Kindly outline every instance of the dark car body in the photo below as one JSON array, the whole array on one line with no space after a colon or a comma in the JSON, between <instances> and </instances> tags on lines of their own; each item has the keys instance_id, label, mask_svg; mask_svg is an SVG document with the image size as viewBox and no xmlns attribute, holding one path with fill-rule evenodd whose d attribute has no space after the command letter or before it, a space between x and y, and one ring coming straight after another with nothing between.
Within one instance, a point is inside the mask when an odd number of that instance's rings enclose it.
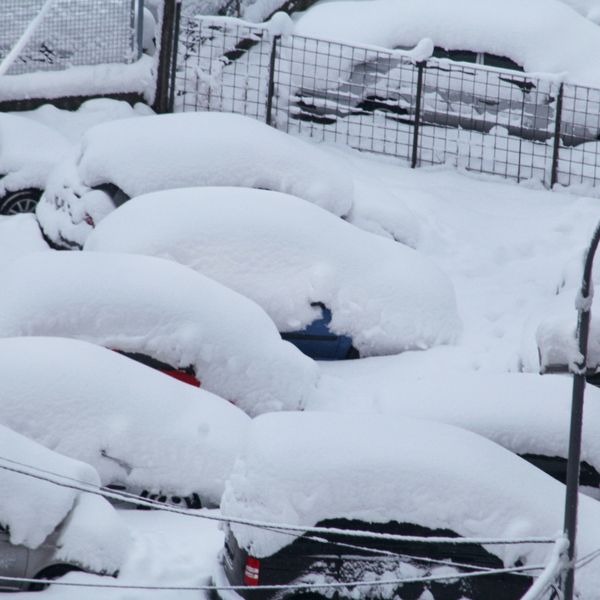
<instances>
[{"instance_id":1,"label":"dark car body","mask_svg":"<svg viewBox=\"0 0 600 600\"><path fill-rule=\"evenodd\" d=\"M502 561L477 544L436 544L375 539L346 535L342 537L319 533L317 537L308 535L300 536L274 555L259 559L250 555L239 546L230 528L226 533L225 545L221 557L223 583L236 586L249 586L256 589L241 589L235 593L246 600L267 600L295 596L310 598L331 596L331 591L312 587L303 591L265 590L260 586L310 583L372 581L380 581L407 578L406 567L413 571L412 577L425 577L439 573L440 568L457 574L471 571L503 568ZM532 584L532 577L521 574L496 574L472 579L449 578L445 580L397 584L392 597L404 600L417 600L427 589L435 600L507 600L520 598ZM333 519L320 522L318 526L350 530L365 530L396 535L458 537L456 533L445 529L434 530L414 524L393 522L377 524L345 519ZM378 597L377 586L356 589L360 598ZM335 589L339 597L355 597L353 587Z\"/></svg>"}]
</instances>

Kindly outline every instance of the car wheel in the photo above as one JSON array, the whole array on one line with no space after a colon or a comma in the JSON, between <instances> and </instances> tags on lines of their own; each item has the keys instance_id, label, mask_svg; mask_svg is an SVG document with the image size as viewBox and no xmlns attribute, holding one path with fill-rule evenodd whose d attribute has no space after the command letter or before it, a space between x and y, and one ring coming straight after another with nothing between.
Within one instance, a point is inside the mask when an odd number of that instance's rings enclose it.
<instances>
[{"instance_id":1,"label":"car wheel","mask_svg":"<svg viewBox=\"0 0 600 600\"><path fill-rule=\"evenodd\" d=\"M35 575L34 579L49 580L57 579L65 575L70 572L77 571L82 571L82 569L76 565L64 564L58 564L44 569ZM28 591L42 591L48 588L51 584L41 580L39 583L33 583L28 586Z\"/></svg>"},{"instance_id":2,"label":"car wheel","mask_svg":"<svg viewBox=\"0 0 600 600\"><path fill-rule=\"evenodd\" d=\"M23 213L30 213L34 211L43 191L33 188L29 188L12 192L8 192L5 196L0 199L0 215L13 215Z\"/></svg>"}]
</instances>

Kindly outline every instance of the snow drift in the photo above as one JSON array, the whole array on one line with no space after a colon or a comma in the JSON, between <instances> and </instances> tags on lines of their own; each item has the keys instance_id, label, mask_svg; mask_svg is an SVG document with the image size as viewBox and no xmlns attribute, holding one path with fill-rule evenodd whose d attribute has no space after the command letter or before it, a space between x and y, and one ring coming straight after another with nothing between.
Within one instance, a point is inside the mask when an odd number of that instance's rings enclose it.
<instances>
[{"instance_id":1,"label":"snow drift","mask_svg":"<svg viewBox=\"0 0 600 600\"><path fill-rule=\"evenodd\" d=\"M256 304L233 291L181 265L151 257L96 253L47 252L31 254L13 262L2 271L3 292L0 298L0 337L41 335L78 338L120 351L141 353L178 368L192 367L206 390L217 393L252 414L268 410L301 408L314 389L318 375L317 365L288 343L282 341L274 324Z\"/></svg>"},{"instance_id":2,"label":"snow drift","mask_svg":"<svg viewBox=\"0 0 600 600\"><path fill-rule=\"evenodd\" d=\"M153 193L133 199L108 216L89 237L84 249L154 255L180 262L252 299L262 306L282 332L301 329L321 315L310 303L322 303L332 311L331 330L337 334L350 336L362 356L397 353L409 349L420 349L456 340L460 327L453 287L446 275L424 256L398 243L361 230L317 207L292 196L275 192L235 188L190 188Z\"/></svg>"}]
</instances>

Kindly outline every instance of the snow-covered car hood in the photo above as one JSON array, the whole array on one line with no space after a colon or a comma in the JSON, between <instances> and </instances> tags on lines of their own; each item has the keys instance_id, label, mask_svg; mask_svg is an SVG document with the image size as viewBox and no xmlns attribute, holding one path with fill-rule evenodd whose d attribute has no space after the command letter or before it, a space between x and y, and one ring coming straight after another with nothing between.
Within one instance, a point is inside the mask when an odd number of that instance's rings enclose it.
<instances>
[{"instance_id":1,"label":"snow-covered car hood","mask_svg":"<svg viewBox=\"0 0 600 600\"><path fill-rule=\"evenodd\" d=\"M110 183L130 197L165 189L194 186L227 185L261 188L290 193L317 204L339 216L348 214L353 204L353 180L341 160L326 153L314 145L276 130L248 117L226 113L182 113L127 119L98 125L86 132L79 150L51 173L43 198L38 206L37 215L45 234L59 246L81 246L92 229L114 206L107 194L93 189Z\"/></svg>"},{"instance_id":2,"label":"snow-covered car hood","mask_svg":"<svg viewBox=\"0 0 600 600\"><path fill-rule=\"evenodd\" d=\"M222 187L218 188L191 188L158 192L132 199L102 221L86 241L85 250L146 254L174 260L218 281L257 302L272 318L281 332L301 329L315 319L315 310L311 303L324 303L332 312L331 329L337 334L350 336L362 356L397 353L409 349L421 349L455 341L461 328L452 283L425 255L401 244L361 230L326 211L290 195L270 191Z\"/></svg>"},{"instance_id":3,"label":"snow-covered car hood","mask_svg":"<svg viewBox=\"0 0 600 600\"><path fill-rule=\"evenodd\" d=\"M318 377L317 365L288 342L282 340L273 322L260 307L250 300L214 281L181 265L163 259L136 255L83 252L45 252L30 254L11 263L2 272L3 292L0 296L0 337L41 335L78 338L120 351L141 353L178 368L192 367L204 388L231 401L250 414L271 410L302 408L314 391Z\"/></svg>"},{"instance_id":4,"label":"snow-covered car hood","mask_svg":"<svg viewBox=\"0 0 600 600\"><path fill-rule=\"evenodd\" d=\"M10 542L33 548L37 547L62 523L57 545L59 549L57 558L73 561L94 571L112 573L119 569L129 548L130 540L129 533L116 512L104 498L66 486L62 486L16 472L0 468L0 522L10 530ZM0 424L0 465L34 474L42 473L53 480L72 485L74 480L85 486L97 487L100 483L99 475L91 466L52 451Z\"/></svg>"}]
</instances>

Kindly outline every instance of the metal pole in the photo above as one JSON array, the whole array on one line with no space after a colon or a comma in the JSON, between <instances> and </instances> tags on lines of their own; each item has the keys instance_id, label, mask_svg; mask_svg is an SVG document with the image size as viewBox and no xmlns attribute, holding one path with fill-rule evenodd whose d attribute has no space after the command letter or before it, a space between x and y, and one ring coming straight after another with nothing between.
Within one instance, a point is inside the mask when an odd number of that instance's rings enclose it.
<instances>
[{"instance_id":1,"label":"metal pole","mask_svg":"<svg viewBox=\"0 0 600 600\"><path fill-rule=\"evenodd\" d=\"M426 62L417 62L417 84L415 106L413 137L412 151L411 164L411 168L416 168L418 159L419 133L421 114L422 93L423 85L423 75Z\"/></svg>"},{"instance_id":2,"label":"metal pole","mask_svg":"<svg viewBox=\"0 0 600 600\"><path fill-rule=\"evenodd\" d=\"M170 83L167 107L168 112L172 113L174 111L175 91L176 76L178 52L179 48L179 37L181 17L181 3L177 3L175 15L175 19L173 37L172 59L170 69L171 69L170 76Z\"/></svg>"},{"instance_id":3,"label":"metal pole","mask_svg":"<svg viewBox=\"0 0 600 600\"><path fill-rule=\"evenodd\" d=\"M143 51L143 37L144 15L144 0L137 0L137 56L138 60L142 55Z\"/></svg>"},{"instance_id":4,"label":"metal pole","mask_svg":"<svg viewBox=\"0 0 600 600\"><path fill-rule=\"evenodd\" d=\"M156 90L153 108L158 113L164 113L168 111L168 97L170 78L169 74L171 63L171 54L174 50L173 45L174 21L175 21L177 0L164 0L162 8L160 42L157 71L156 80Z\"/></svg>"},{"instance_id":5,"label":"metal pole","mask_svg":"<svg viewBox=\"0 0 600 600\"><path fill-rule=\"evenodd\" d=\"M552 162L551 172L550 189L558 182L558 163L559 157L560 135L562 115L563 95L563 84L561 83L559 87L559 90L557 98L556 113L554 135Z\"/></svg>"},{"instance_id":6,"label":"metal pole","mask_svg":"<svg viewBox=\"0 0 600 600\"><path fill-rule=\"evenodd\" d=\"M269 70L269 76L267 96L266 115L265 121L267 125L272 125L272 114L273 100L275 89L275 66L277 55L277 45L282 35L276 35L273 37L270 57Z\"/></svg>"},{"instance_id":7,"label":"metal pole","mask_svg":"<svg viewBox=\"0 0 600 600\"><path fill-rule=\"evenodd\" d=\"M592 270L594 257L600 240L600 222L595 231L586 255L580 293L576 303L578 314L577 335L579 352L582 360L571 368L573 375L572 403L566 489L564 531L569 542L568 555L568 565L562 581L564 600L573 600L574 592L576 538L580 465L584 398L587 364L587 351L593 294Z\"/></svg>"}]
</instances>

